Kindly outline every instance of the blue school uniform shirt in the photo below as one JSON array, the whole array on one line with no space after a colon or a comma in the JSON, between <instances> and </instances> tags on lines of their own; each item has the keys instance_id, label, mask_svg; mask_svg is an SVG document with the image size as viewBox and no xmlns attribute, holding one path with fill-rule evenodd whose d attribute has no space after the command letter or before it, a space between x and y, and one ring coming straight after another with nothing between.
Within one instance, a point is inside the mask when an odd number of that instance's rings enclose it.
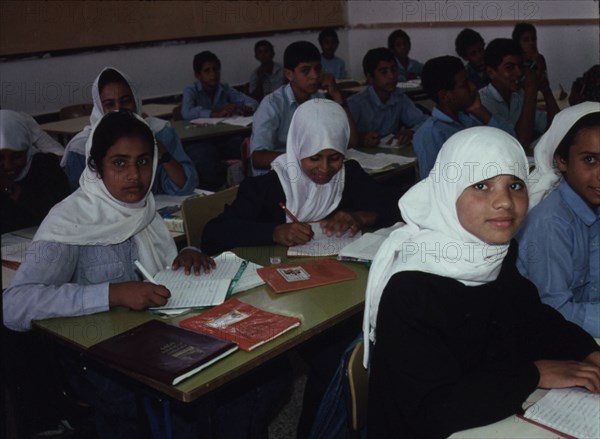
<instances>
[{"instance_id":1,"label":"blue school uniform shirt","mask_svg":"<svg viewBox=\"0 0 600 439\"><path fill-rule=\"evenodd\" d=\"M345 62L340 58L335 56L329 59L321 55L321 59L322 71L330 73L334 75L335 79L342 79L346 77Z\"/></svg>"},{"instance_id":2,"label":"blue school uniform shirt","mask_svg":"<svg viewBox=\"0 0 600 439\"><path fill-rule=\"evenodd\" d=\"M383 104L372 86L368 86L366 90L354 95L347 99L347 103L359 133L365 133L371 131L379 132L382 137L392 133L396 134L399 131L401 123L414 130L428 118L414 103L411 99L400 90L396 88L391 94L387 102Z\"/></svg>"},{"instance_id":3,"label":"blue school uniform shirt","mask_svg":"<svg viewBox=\"0 0 600 439\"><path fill-rule=\"evenodd\" d=\"M219 84L213 100L204 92L201 82L197 81L192 85L184 88L183 95L181 112L184 119L189 120L199 118L209 118L213 110L219 111L228 104L233 103L239 107L245 105L255 110L258 104L257 101L232 87L226 84Z\"/></svg>"},{"instance_id":4,"label":"blue school uniform shirt","mask_svg":"<svg viewBox=\"0 0 600 439\"><path fill-rule=\"evenodd\" d=\"M475 85L478 90L488 85L489 83L489 79L485 71L481 72L477 71L470 63L466 63L465 68L467 72L468 77Z\"/></svg>"},{"instance_id":5,"label":"blue school uniform shirt","mask_svg":"<svg viewBox=\"0 0 600 439\"><path fill-rule=\"evenodd\" d=\"M290 84L288 84L279 88L272 93L266 96L261 102L253 118L252 134L250 140L250 153L261 150L285 152L286 148L287 135L293 114L299 105L297 102ZM264 170L252 168L252 175L261 175L266 173L270 170ZM322 92L317 92L309 98L325 98Z\"/></svg>"},{"instance_id":6,"label":"blue school uniform shirt","mask_svg":"<svg viewBox=\"0 0 600 439\"><path fill-rule=\"evenodd\" d=\"M511 93L510 101L508 105L494 86L490 83L485 87L479 90L481 102L496 119L509 122L513 129L510 134L516 137L516 132L514 129L522 111L524 99L524 89ZM536 109L535 120L535 131L539 134L545 132L547 125L547 114Z\"/></svg>"},{"instance_id":7,"label":"blue school uniform shirt","mask_svg":"<svg viewBox=\"0 0 600 439\"><path fill-rule=\"evenodd\" d=\"M272 73L264 78L262 82L262 87L263 95L266 95L272 92L281 86L284 82L283 67L277 63L273 63L273 68ZM252 94L258 87L259 83L259 77L258 72L260 68L259 67L252 71L251 76L249 82L249 92Z\"/></svg>"},{"instance_id":8,"label":"blue school uniform shirt","mask_svg":"<svg viewBox=\"0 0 600 439\"><path fill-rule=\"evenodd\" d=\"M600 207L593 211L564 179L552 193L528 213L523 226L516 238L519 242L519 255L517 266L522 274L535 284L543 302L557 309L567 319L579 325L594 337L600 337Z\"/></svg>"},{"instance_id":9,"label":"blue school uniform shirt","mask_svg":"<svg viewBox=\"0 0 600 439\"><path fill-rule=\"evenodd\" d=\"M406 68L402 65L398 59L396 59L396 63L398 68L398 81L406 81L415 77L420 77L423 69L423 64L413 59L409 58L408 67Z\"/></svg>"},{"instance_id":10,"label":"blue school uniform shirt","mask_svg":"<svg viewBox=\"0 0 600 439\"><path fill-rule=\"evenodd\" d=\"M478 119L464 112L459 112L459 122L454 120L436 107L432 111L432 116L422 124L415 134L412 142L418 161L420 177L422 179L427 177L434 166L438 154L444 142L455 133L467 128L486 125ZM510 125L506 122L497 120L492 116L487 126L495 127L510 133L511 129Z\"/></svg>"}]
</instances>

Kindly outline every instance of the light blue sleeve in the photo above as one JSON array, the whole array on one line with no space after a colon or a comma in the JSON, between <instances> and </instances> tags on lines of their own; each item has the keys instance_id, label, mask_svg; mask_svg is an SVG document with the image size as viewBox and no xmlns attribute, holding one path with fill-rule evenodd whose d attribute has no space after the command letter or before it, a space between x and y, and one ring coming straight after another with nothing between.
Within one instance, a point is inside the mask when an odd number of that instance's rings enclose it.
<instances>
[{"instance_id":1,"label":"light blue sleeve","mask_svg":"<svg viewBox=\"0 0 600 439\"><path fill-rule=\"evenodd\" d=\"M432 124L426 123L421 126L416 132L413 138L413 145L415 153L417 157L419 169L419 174L421 179L426 178L434 167L437 156L445 140L441 132L437 131Z\"/></svg>"},{"instance_id":2,"label":"light blue sleeve","mask_svg":"<svg viewBox=\"0 0 600 439\"><path fill-rule=\"evenodd\" d=\"M502 130L516 138L516 132L513 126L509 123L501 119L498 119L494 116L492 116L488 124L488 126L497 128Z\"/></svg>"},{"instance_id":3,"label":"light blue sleeve","mask_svg":"<svg viewBox=\"0 0 600 439\"><path fill-rule=\"evenodd\" d=\"M274 151L278 149L276 140L281 120L281 116L276 106L271 103L272 94L263 100L254 115L252 127L252 133L250 141L250 153L261 150Z\"/></svg>"},{"instance_id":4,"label":"light blue sleeve","mask_svg":"<svg viewBox=\"0 0 600 439\"><path fill-rule=\"evenodd\" d=\"M197 102L196 97L196 92L195 85L185 87L183 92L181 112L184 119L189 120L200 118L209 118L212 111L212 109L203 107Z\"/></svg>"},{"instance_id":5,"label":"light blue sleeve","mask_svg":"<svg viewBox=\"0 0 600 439\"><path fill-rule=\"evenodd\" d=\"M535 129L540 135L544 133L546 131L547 127L547 112L543 111L536 110L535 117Z\"/></svg>"},{"instance_id":6,"label":"light blue sleeve","mask_svg":"<svg viewBox=\"0 0 600 439\"><path fill-rule=\"evenodd\" d=\"M3 308L4 322L7 327L16 331L26 331L30 329L32 320L90 314L109 310L108 290L109 286L108 282L88 285L70 283L74 275L79 259L77 246L41 241L34 241L26 253L25 260L19 268L11 285L3 294Z\"/></svg>"},{"instance_id":7,"label":"light blue sleeve","mask_svg":"<svg viewBox=\"0 0 600 439\"><path fill-rule=\"evenodd\" d=\"M160 164L158 166L156 179L159 183L158 189L158 193L164 193L170 195L185 195L192 194L198 183L198 175L194 164L185 152L180 139L174 128L167 126L156 134L156 139L162 143L167 151L171 154L174 159L181 164L187 177L185 185L181 188L174 183Z\"/></svg>"},{"instance_id":8,"label":"light blue sleeve","mask_svg":"<svg viewBox=\"0 0 600 439\"><path fill-rule=\"evenodd\" d=\"M253 109L253 110L257 108L258 102L254 99L248 96L232 87L227 87L227 94L226 98L229 103L234 103L238 106L244 105L249 107Z\"/></svg>"},{"instance_id":9,"label":"light blue sleeve","mask_svg":"<svg viewBox=\"0 0 600 439\"><path fill-rule=\"evenodd\" d=\"M249 81L249 93L252 93L257 89L258 85L258 80L257 69L256 69L252 71Z\"/></svg>"},{"instance_id":10,"label":"light blue sleeve","mask_svg":"<svg viewBox=\"0 0 600 439\"><path fill-rule=\"evenodd\" d=\"M85 156L81 154L72 151L68 154L64 170L67 176L72 193L79 188L79 180L86 166L85 160Z\"/></svg>"},{"instance_id":11,"label":"light blue sleeve","mask_svg":"<svg viewBox=\"0 0 600 439\"><path fill-rule=\"evenodd\" d=\"M401 104L401 111L400 122L405 125L414 130L417 130L429 117L421 111L409 97L402 93Z\"/></svg>"},{"instance_id":12,"label":"light blue sleeve","mask_svg":"<svg viewBox=\"0 0 600 439\"><path fill-rule=\"evenodd\" d=\"M589 302L575 301L572 287L581 279L585 278L585 272L590 267L577 267L574 260L576 252L583 250L574 248L574 240L573 231L569 223L555 218L549 218L545 215L537 215L535 210L527 218L524 226L517 236L519 243L519 256L517 262L517 266L522 275L527 278L535 284L542 301L556 309L568 320L577 324L593 336L600 337L600 301L596 300Z\"/></svg>"}]
</instances>

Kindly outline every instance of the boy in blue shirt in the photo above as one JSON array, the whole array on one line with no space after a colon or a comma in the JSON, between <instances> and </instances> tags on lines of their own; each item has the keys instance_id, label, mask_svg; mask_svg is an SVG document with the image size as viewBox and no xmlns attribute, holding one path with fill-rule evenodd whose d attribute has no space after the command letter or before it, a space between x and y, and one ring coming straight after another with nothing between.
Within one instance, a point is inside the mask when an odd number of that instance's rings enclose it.
<instances>
[{"instance_id":1,"label":"boy in blue shirt","mask_svg":"<svg viewBox=\"0 0 600 439\"><path fill-rule=\"evenodd\" d=\"M475 85L477 90L481 89L489 83L489 79L485 71L484 52L485 43L481 35L476 31L467 28L462 30L458 35L455 41L455 49L457 53L466 63L465 67L469 78Z\"/></svg>"},{"instance_id":2,"label":"boy in blue shirt","mask_svg":"<svg viewBox=\"0 0 600 439\"><path fill-rule=\"evenodd\" d=\"M273 59L275 54L273 45L268 40L259 40L254 47L255 59L260 62L260 66L252 72L249 83L249 94L259 102L266 95L272 92L278 88L284 83L283 68L280 64L274 62Z\"/></svg>"},{"instance_id":3,"label":"boy in blue shirt","mask_svg":"<svg viewBox=\"0 0 600 439\"><path fill-rule=\"evenodd\" d=\"M337 33L334 29L326 29L321 31L318 37L319 44L322 50L321 57L322 71L333 74L336 80L342 79L346 77L345 62L340 58L335 56L335 53L339 45L339 41Z\"/></svg>"},{"instance_id":4,"label":"boy in blue shirt","mask_svg":"<svg viewBox=\"0 0 600 439\"><path fill-rule=\"evenodd\" d=\"M181 112L184 119L208 118L213 117L229 117L237 113L246 116L251 114L258 105L256 101L226 84L220 83L221 62L216 55L209 51L204 51L194 56L193 65L195 76L198 81L184 89ZM198 142L184 145L186 152L195 164L199 178L199 188L215 191L221 189L225 183L227 170L226 160L241 159L241 146L243 139L237 135L207 142Z\"/></svg>"},{"instance_id":5,"label":"boy in blue shirt","mask_svg":"<svg viewBox=\"0 0 600 439\"><path fill-rule=\"evenodd\" d=\"M399 29L390 34L388 38L388 49L392 51L395 57L398 69L398 80L403 82L420 77L423 66L421 63L408 57L411 47L411 40L407 33Z\"/></svg>"},{"instance_id":6,"label":"boy in blue shirt","mask_svg":"<svg viewBox=\"0 0 600 439\"><path fill-rule=\"evenodd\" d=\"M299 105L310 99L317 98L326 98L320 89L326 90L333 100L343 105L344 101L332 75L328 74L322 74L321 57L315 45L306 41L298 41L289 45L284 52L284 75L290 83L279 88L262 100L254 116L252 135L250 141L250 150L252 166L252 175L261 175L266 173L270 170L271 162L286 151L287 135L293 114ZM351 146L356 142L351 140Z\"/></svg>"},{"instance_id":7,"label":"boy in blue shirt","mask_svg":"<svg viewBox=\"0 0 600 439\"><path fill-rule=\"evenodd\" d=\"M425 63L422 73L422 84L429 97L436 102L432 115L416 132L413 141L413 146L418 159L420 178L426 178L434 167L438 153L445 141L457 132L470 127L486 125L502 129L507 132L511 132L511 128L508 124L495 120L489 111L482 105L477 91L460 59L452 56L443 56L429 60Z\"/></svg>"},{"instance_id":8,"label":"boy in blue shirt","mask_svg":"<svg viewBox=\"0 0 600 439\"><path fill-rule=\"evenodd\" d=\"M525 148L529 147L534 139L545 131L559 109L547 81L540 82L534 71L523 66L523 60L521 48L513 40L499 38L490 42L484 51L484 59L490 83L479 91L482 103L495 117L511 124L514 128L513 134ZM546 109L545 113L536 109L538 89L543 95Z\"/></svg>"},{"instance_id":9,"label":"boy in blue shirt","mask_svg":"<svg viewBox=\"0 0 600 439\"><path fill-rule=\"evenodd\" d=\"M594 337L600 337L600 103L586 102L561 111L554 120L549 130L535 147L535 171L530 175L527 183L530 190L530 210L518 235L519 251L517 266L522 274L535 284L543 302L557 309L567 319L579 325Z\"/></svg>"},{"instance_id":10,"label":"boy in blue shirt","mask_svg":"<svg viewBox=\"0 0 600 439\"><path fill-rule=\"evenodd\" d=\"M385 48L376 48L368 51L363 59L363 70L370 85L362 92L348 98L348 106L358 130L359 144L364 147L376 147L380 142L381 138L392 134L400 145L410 143L415 130L428 118L397 86L398 72L393 52Z\"/></svg>"}]
</instances>

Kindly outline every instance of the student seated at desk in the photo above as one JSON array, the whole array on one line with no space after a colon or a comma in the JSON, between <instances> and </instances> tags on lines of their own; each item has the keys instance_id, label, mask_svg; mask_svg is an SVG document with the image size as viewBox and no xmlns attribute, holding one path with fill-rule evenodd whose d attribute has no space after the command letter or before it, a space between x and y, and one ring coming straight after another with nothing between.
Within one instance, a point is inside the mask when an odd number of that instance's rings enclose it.
<instances>
[{"instance_id":1,"label":"student seated at desk","mask_svg":"<svg viewBox=\"0 0 600 439\"><path fill-rule=\"evenodd\" d=\"M518 266L521 273L536 285L543 302L557 309L567 319L579 325L594 337L600 337L600 103L586 102L563 110L555 117L551 126L535 148L535 170L530 177L531 209L517 238L520 246Z\"/></svg>"},{"instance_id":2,"label":"student seated at desk","mask_svg":"<svg viewBox=\"0 0 600 439\"><path fill-rule=\"evenodd\" d=\"M399 145L403 145L411 142L414 132L428 117L396 86L398 73L393 53L386 48L376 48L368 51L362 60L363 70L369 83L367 89L347 99L348 106L357 127L360 147L376 147L379 143L381 138L394 133Z\"/></svg>"},{"instance_id":3,"label":"student seated at desk","mask_svg":"<svg viewBox=\"0 0 600 439\"><path fill-rule=\"evenodd\" d=\"M187 120L199 118L229 117L237 113L247 117L252 114L258 105L257 101L229 86L220 82L221 64L219 58L213 53L209 51L204 51L195 55L193 62L194 73L197 80L194 84L185 88L183 92L182 115ZM185 150L194 163L198 172L200 182L199 188L216 191L222 188L226 181L227 164L226 160L241 159L241 146L243 138L239 136L229 136L223 138L200 142L189 143L185 145Z\"/></svg>"},{"instance_id":4,"label":"student seated at desk","mask_svg":"<svg viewBox=\"0 0 600 439\"><path fill-rule=\"evenodd\" d=\"M324 29L319 33L318 40L322 51L321 56L321 62L323 71L332 74L336 80L343 79L346 77L345 62L340 58L335 56L335 53L339 45L339 39L337 33L334 29Z\"/></svg>"},{"instance_id":5,"label":"student seated at desk","mask_svg":"<svg viewBox=\"0 0 600 439\"><path fill-rule=\"evenodd\" d=\"M470 127L486 125L502 129L508 133L512 132L512 127L506 122L497 121L481 103L478 92L473 83L468 77L467 72L462 63L458 58L450 56L445 56L432 59L426 62L422 72L422 85L432 100L436 102L432 115L416 132L413 139L413 145L418 161L421 180L425 178L433 168L436 162L437 154L447 139L457 132Z\"/></svg>"},{"instance_id":6,"label":"student seated at desk","mask_svg":"<svg viewBox=\"0 0 600 439\"><path fill-rule=\"evenodd\" d=\"M60 157L53 153L39 151L61 151L62 147L45 134L30 116L9 110L0 110L0 232L4 233L40 224L50 209L70 193L68 181L60 165Z\"/></svg>"},{"instance_id":7,"label":"student seated at desk","mask_svg":"<svg viewBox=\"0 0 600 439\"><path fill-rule=\"evenodd\" d=\"M455 42L455 48L456 52L466 63L465 67L469 78L475 85L477 90L486 86L490 82L485 70L484 53L484 49L485 43L481 35L476 31L467 28L462 30L457 36Z\"/></svg>"},{"instance_id":8,"label":"student seated at desk","mask_svg":"<svg viewBox=\"0 0 600 439\"><path fill-rule=\"evenodd\" d=\"M252 167L252 175L262 175L268 172L274 159L285 152L288 132L292 117L298 106L310 99L326 97L319 89L324 88L334 101L340 104L344 102L341 94L335 83L333 76L329 74L322 74L321 57L317 48L312 43L305 41L299 41L289 44L284 53L284 75L290 83L279 88L262 100L254 116L253 129L250 141L250 148ZM355 141L351 140L351 146L355 145Z\"/></svg>"},{"instance_id":9,"label":"student seated at desk","mask_svg":"<svg viewBox=\"0 0 600 439\"><path fill-rule=\"evenodd\" d=\"M571 106L573 106L586 101L595 102L600 102L600 64L596 64L586 71L582 76L577 78L573 83L571 88L571 92L568 99Z\"/></svg>"},{"instance_id":10,"label":"student seated at desk","mask_svg":"<svg viewBox=\"0 0 600 439\"><path fill-rule=\"evenodd\" d=\"M249 93L255 99L260 102L262 98L279 88L284 83L283 68L280 64L274 62L273 59L275 54L273 45L267 40L259 40L254 47L255 59L260 62L260 66L255 69L250 76L249 87Z\"/></svg>"},{"instance_id":11,"label":"student seated at desk","mask_svg":"<svg viewBox=\"0 0 600 439\"><path fill-rule=\"evenodd\" d=\"M311 238L312 232L308 222L320 221L323 229L332 233L342 233L348 230L353 234L366 226L389 226L400 219L394 193L374 182L355 161L344 161L350 133L347 117L342 107L330 100L316 99L301 104L294 114L288 135L286 153L278 157L272 164L273 170L264 175L244 180L240 186L237 197L231 206L226 206L223 213L209 222L204 229L202 236L202 249L208 254L215 254L234 247L278 244L288 246L307 243ZM300 222L293 222L279 205L282 201Z\"/></svg>"},{"instance_id":12,"label":"student seated at desk","mask_svg":"<svg viewBox=\"0 0 600 439\"><path fill-rule=\"evenodd\" d=\"M517 23L512 32L512 40L520 46L523 54L523 66L530 69L535 72L539 82L543 81L548 82L547 64L543 55L539 53L537 45L537 32L535 26L529 23L522 22L524 23Z\"/></svg>"},{"instance_id":13,"label":"student seated at desk","mask_svg":"<svg viewBox=\"0 0 600 439\"><path fill-rule=\"evenodd\" d=\"M394 55L398 70L398 80L403 82L420 77L423 66L419 61L409 58L409 54L411 49L411 42L410 38L406 32L400 29L392 32L388 37L387 44L388 48Z\"/></svg>"},{"instance_id":14,"label":"student seated at desk","mask_svg":"<svg viewBox=\"0 0 600 439\"><path fill-rule=\"evenodd\" d=\"M93 127L104 114L122 109L132 111L141 116L142 108L142 103L133 83L127 75L111 67L103 69L92 85L92 95L94 107L90 116L90 124L73 138L67 146L61 164L65 169L72 191L76 190L80 184L80 178L86 167L85 156L85 146ZM198 176L192 162L185 152L178 135L168 122L154 117L145 117L145 121L151 128L156 137L159 153L157 174L152 187L153 194L185 195L192 194L198 183Z\"/></svg>"},{"instance_id":15,"label":"student seated at desk","mask_svg":"<svg viewBox=\"0 0 600 439\"><path fill-rule=\"evenodd\" d=\"M529 68L523 66L522 51L518 44L509 39L495 39L488 44L484 53L487 74L491 83L479 90L481 102L492 114L496 119L505 121L514 127L514 135L525 148L529 147L535 138L543 133L550 124L554 116L559 110L551 90L547 81L540 81L534 71ZM546 107L546 112L536 110L538 90L542 92Z\"/></svg>"},{"instance_id":16,"label":"student seated at desk","mask_svg":"<svg viewBox=\"0 0 600 439\"><path fill-rule=\"evenodd\" d=\"M373 342L370 369L367 427L369 438L443 438L457 431L495 422L522 411L522 404L536 388L583 387L600 394L600 348L591 336L550 307L541 303L534 285L519 274L516 265L518 245L513 239L527 212L528 198L524 180L528 171L528 162L521 145L507 133L492 127L475 127L458 132L444 144L438 156L440 174L431 174L408 191L399 202L405 226L394 232L382 245L370 269L365 306L365 340ZM364 359L369 359L369 348Z\"/></svg>"}]
</instances>

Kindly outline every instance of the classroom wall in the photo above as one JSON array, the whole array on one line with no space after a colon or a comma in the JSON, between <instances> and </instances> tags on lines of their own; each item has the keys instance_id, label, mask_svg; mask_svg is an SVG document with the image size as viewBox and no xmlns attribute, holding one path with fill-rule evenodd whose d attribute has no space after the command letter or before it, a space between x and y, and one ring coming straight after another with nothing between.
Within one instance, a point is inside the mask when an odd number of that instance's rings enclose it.
<instances>
[{"instance_id":1,"label":"classroom wall","mask_svg":"<svg viewBox=\"0 0 600 439\"><path fill-rule=\"evenodd\" d=\"M560 83L568 91L573 80L593 64L599 62L598 0L548 1L372 1L352 0L347 2L347 28L339 31L340 41L338 55L345 59L349 75L360 80L363 76L361 64L364 53L370 48L386 44L387 36L393 29L402 26L411 36L413 49L410 55L423 62L432 57L447 54L454 54L454 38L461 29L468 26L478 29L486 41L502 36L510 36L515 19L535 22L538 29L538 45L548 62L552 87L556 89ZM111 50L93 51L65 56L48 56L11 60L0 60L0 106L36 114L55 112L67 105L91 101L90 86L102 67L110 65L123 70L135 80L139 92L144 99L181 93L184 87L193 81L192 60L194 54L203 50L211 50L219 56L222 62L222 80L231 84L247 83L251 71L257 64L253 57L253 43L261 38L255 37L189 43L177 42L133 48L115 48ZM307 31L274 34L267 37L275 46L277 62L281 62L284 49L291 42L302 39L317 43L318 32ZM567 25L560 20L570 20L575 24Z\"/></svg>"}]
</instances>

